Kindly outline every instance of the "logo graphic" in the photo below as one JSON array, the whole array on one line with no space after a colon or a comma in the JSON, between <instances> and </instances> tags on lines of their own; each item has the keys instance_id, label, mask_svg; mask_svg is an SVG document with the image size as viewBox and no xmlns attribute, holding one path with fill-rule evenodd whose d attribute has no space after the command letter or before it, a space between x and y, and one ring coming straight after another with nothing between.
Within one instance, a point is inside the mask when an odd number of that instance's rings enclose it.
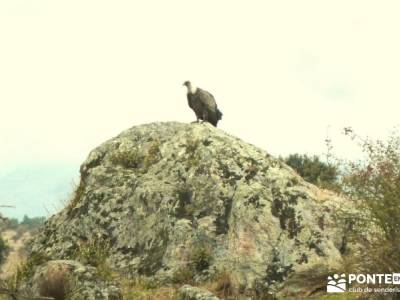
<instances>
[{"instance_id":1,"label":"logo graphic","mask_svg":"<svg viewBox=\"0 0 400 300\"><path fill-rule=\"evenodd\" d=\"M400 273L393 273L393 278L392 276L393 280L392 278L393 281L393 284L400 284Z\"/></svg>"},{"instance_id":2,"label":"logo graphic","mask_svg":"<svg viewBox=\"0 0 400 300\"><path fill-rule=\"evenodd\" d=\"M332 278L332 276L328 276L327 291L329 293L341 293L346 291L346 278L345 274L337 275L339 274L334 274Z\"/></svg>"}]
</instances>

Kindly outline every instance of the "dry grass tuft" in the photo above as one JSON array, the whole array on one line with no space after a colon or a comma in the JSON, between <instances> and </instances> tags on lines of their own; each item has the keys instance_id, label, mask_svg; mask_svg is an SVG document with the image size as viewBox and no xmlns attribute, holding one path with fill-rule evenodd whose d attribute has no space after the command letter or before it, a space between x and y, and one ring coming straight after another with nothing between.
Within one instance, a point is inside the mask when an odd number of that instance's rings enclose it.
<instances>
[{"instance_id":1,"label":"dry grass tuft","mask_svg":"<svg viewBox=\"0 0 400 300\"><path fill-rule=\"evenodd\" d=\"M75 189L74 193L71 199L68 204L68 209L70 210L74 208L78 203L83 196L85 192L86 186L85 181L83 178L83 176L81 176L79 184Z\"/></svg>"},{"instance_id":2,"label":"dry grass tuft","mask_svg":"<svg viewBox=\"0 0 400 300\"><path fill-rule=\"evenodd\" d=\"M224 273L220 275L215 284L213 291L218 295L216 296L221 297L225 299L229 297L231 297L235 295L235 291L232 280L230 274L226 273Z\"/></svg>"},{"instance_id":3,"label":"dry grass tuft","mask_svg":"<svg viewBox=\"0 0 400 300\"><path fill-rule=\"evenodd\" d=\"M123 282L122 287L123 285L123 299L126 300L174 300L178 299L177 296L177 291L176 287L172 286L167 286L159 287L155 285L149 279L141 278L136 278L136 279Z\"/></svg>"},{"instance_id":4,"label":"dry grass tuft","mask_svg":"<svg viewBox=\"0 0 400 300\"><path fill-rule=\"evenodd\" d=\"M212 292L217 296L222 299L238 299L239 295L237 289L235 289L235 286L234 281L231 275L227 270L223 270L216 275L214 277L210 283L204 285L204 288Z\"/></svg>"}]
</instances>

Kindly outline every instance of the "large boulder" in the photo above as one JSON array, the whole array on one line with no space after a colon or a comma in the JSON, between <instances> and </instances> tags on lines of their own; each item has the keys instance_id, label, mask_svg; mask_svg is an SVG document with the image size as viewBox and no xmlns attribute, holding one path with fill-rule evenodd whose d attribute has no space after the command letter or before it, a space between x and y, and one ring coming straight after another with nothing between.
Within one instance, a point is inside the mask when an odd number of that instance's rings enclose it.
<instances>
[{"instance_id":1,"label":"large boulder","mask_svg":"<svg viewBox=\"0 0 400 300\"><path fill-rule=\"evenodd\" d=\"M321 190L305 181L280 160L260 149L207 124L184 124L172 122L150 124L132 127L94 149L81 167L81 180L74 196L67 207L47 221L33 242L31 251L44 253L53 259L63 259L76 258L76 251L85 244L101 240L107 253L107 261L113 269L127 276L147 276L157 282L184 282L189 277L195 284L217 277L221 273L229 273L233 288L243 294L261 295L265 294L286 295L303 293L308 294L320 287L303 278L308 274L318 282L330 272L339 268L342 262L342 254L346 249L345 231L337 216L338 209L344 209L348 204L334 193Z\"/></svg>"}]
</instances>

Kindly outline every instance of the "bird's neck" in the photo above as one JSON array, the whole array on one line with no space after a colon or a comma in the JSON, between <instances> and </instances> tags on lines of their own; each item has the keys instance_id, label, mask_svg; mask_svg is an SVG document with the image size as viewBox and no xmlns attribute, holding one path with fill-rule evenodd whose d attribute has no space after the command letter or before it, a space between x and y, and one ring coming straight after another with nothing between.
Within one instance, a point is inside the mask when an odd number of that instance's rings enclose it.
<instances>
[{"instance_id":1,"label":"bird's neck","mask_svg":"<svg viewBox=\"0 0 400 300\"><path fill-rule=\"evenodd\" d=\"M188 88L188 94L195 94L197 90L197 87L193 85L190 85Z\"/></svg>"}]
</instances>

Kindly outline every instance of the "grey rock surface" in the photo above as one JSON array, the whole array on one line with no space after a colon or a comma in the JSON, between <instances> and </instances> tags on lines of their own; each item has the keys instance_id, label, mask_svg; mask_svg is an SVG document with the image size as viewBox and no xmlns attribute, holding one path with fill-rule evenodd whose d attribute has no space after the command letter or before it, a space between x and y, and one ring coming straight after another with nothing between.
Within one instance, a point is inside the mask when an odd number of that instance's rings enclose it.
<instances>
[{"instance_id":1,"label":"grey rock surface","mask_svg":"<svg viewBox=\"0 0 400 300\"><path fill-rule=\"evenodd\" d=\"M208 124L187 124L168 122L136 126L107 141L92 151L81 167L81 181L74 198L66 208L48 220L32 244L32 252L44 252L53 259L69 259L81 244L92 240L101 239L108 242L108 262L117 272L150 277L159 282L179 281L184 270L190 270L196 283L206 280L221 272L229 272L236 289L246 293L250 290L285 295L302 291L305 287L297 283L296 276L337 269L342 261L341 253L346 248L345 231L336 216L337 210L346 208L347 202L332 192L321 190L306 182L289 167L266 152Z\"/></svg>"}]
</instances>

